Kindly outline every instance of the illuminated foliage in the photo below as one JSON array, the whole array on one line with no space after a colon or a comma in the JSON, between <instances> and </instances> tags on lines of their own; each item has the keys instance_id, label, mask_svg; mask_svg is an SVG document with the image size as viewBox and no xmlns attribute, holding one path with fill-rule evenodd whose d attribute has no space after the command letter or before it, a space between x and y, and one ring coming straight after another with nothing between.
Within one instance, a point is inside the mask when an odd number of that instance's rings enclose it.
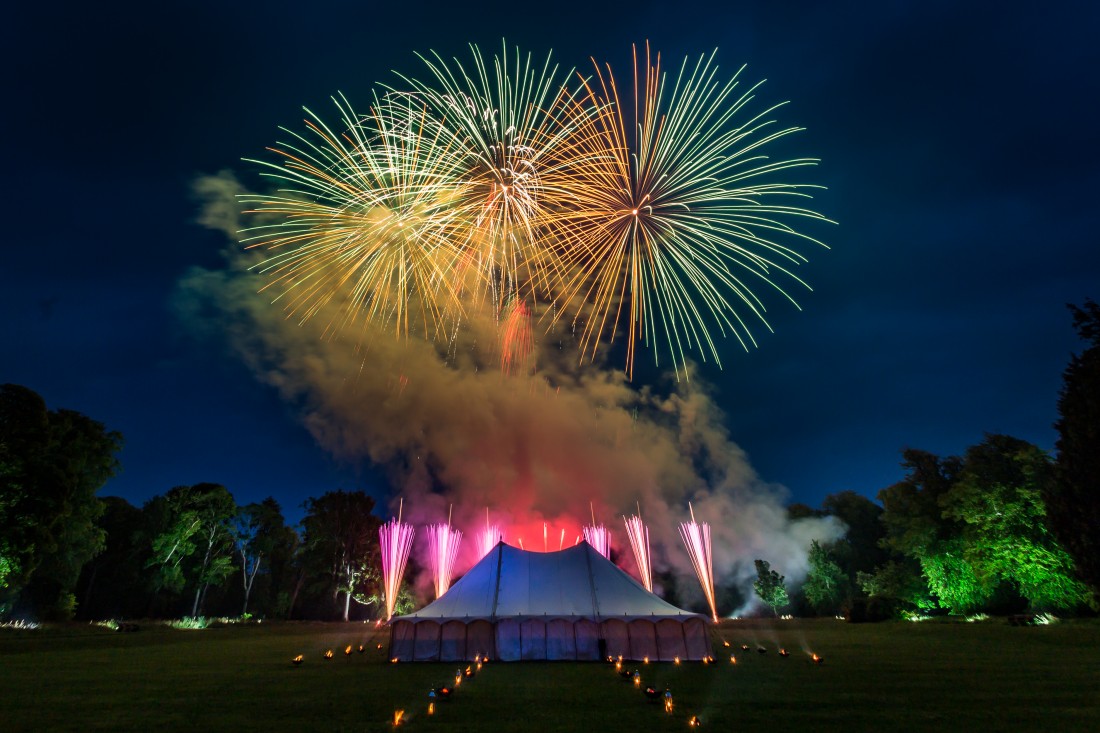
<instances>
[{"instance_id":1,"label":"illuminated foliage","mask_svg":"<svg viewBox=\"0 0 1100 733\"><path fill-rule=\"evenodd\" d=\"M839 609L849 594L849 579L847 574L832 558L831 544L828 548L822 546L817 540L813 540L808 555L809 570L802 590L810 604L817 612L832 613Z\"/></svg>"},{"instance_id":2,"label":"illuminated foliage","mask_svg":"<svg viewBox=\"0 0 1100 733\"><path fill-rule=\"evenodd\" d=\"M770 568L770 564L757 558L755 565L757 572L757 578L753 583L753 587L756 594L765 604L772 608L774 614L778 616L778 609L789 604L789 596L784 583L786 578Z\"/></svg>"}]
</instances>

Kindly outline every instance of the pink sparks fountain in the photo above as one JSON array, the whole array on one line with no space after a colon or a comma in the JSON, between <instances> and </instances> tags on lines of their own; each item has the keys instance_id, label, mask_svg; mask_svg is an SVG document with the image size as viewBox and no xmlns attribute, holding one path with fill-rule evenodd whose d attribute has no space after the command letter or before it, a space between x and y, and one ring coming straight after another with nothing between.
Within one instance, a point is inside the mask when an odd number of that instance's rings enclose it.
<instances>
[{"instance_id":1,"label":"pink sparks fountain","mask_svg":"<svg viewBox=\"0 0 1100 733\"><path fill-rule=\"evenodd\" d=\"M592 525L582 527L585 540L597 551L606 558L610 560L610 534L607 528L603 525L596 522L594 510L594 506L590 501L590 510L592 518Z\"/></svg>"},{"instance_id":2,"label":"pink sparks fountain","mask_svg":"<svg viewBox=\"0 0 1100 733\"><path fill-rule=\"evenodd\" d=\"M652 571L648 529L641 519L640 514L624 518L627 534L631 545L641 581L646 590L653 593Z\"/></svg>"},{"instance_id":3,"label":"pink sparks fountain","mask_svg":"<svg viewBox=\"0 0 1100 733\"><path fill-rule=\"evenodd\" d=\"M399 506L399 515L382 526L379 531L386 614L385 620L388 622L392 617L403 575L410 552L415 531L414 527L401 521L403 498Z\"/></svg>"},{"instance_id":4,"label":"pink sparks fountain","mask_svg":"<svg viewBox=\"0 0 1100 733\"><path fill-rule=\"evenodd\" d=\"M607 528L602 525L596 525L594 526L584 526L583 529L584 538L595 550L605 557L609 559L610 547L610 534Z\"/></svg>"},{"instance_id":5,"label":"pink sparks fountain","mask_svg":"<svg viewBox=\"0 0 1100 733\"><path fill-rule=\"evenodd\" d=\"M709 526L706 522L696 523L690 502L689 509L691 513L691 521L680 523L680 531L702 588L712 612L712 618L716 624L717 618L713 574L713 569L710 530Z\"/></svg>"},{"instance_id":6,"label":"pink sparks fountain","mask_svg":"<svg viewBox=\"0 0 1100 733\"><path fill-rule=\"evenodd\" d=\"M477 537L477 545L478 559L484 558L499 542L503 541L504 536L498 524L490 524L489 517L488 508L486 508L486 521L485 528Z\"/></svg>"},{"instance_id":7,"label":"pink sparks fountain","mask_svg":"<svg viewBox=\"0 0 1100 733\"><path fill-rule=\"evenodd\" d=\"M462 533L451 526L449 511L448 523L431 525L427 528L428 536L431 569L437 598L447 592L451 581L452 571L461 541Z\"/></svg>"}]
</instances>

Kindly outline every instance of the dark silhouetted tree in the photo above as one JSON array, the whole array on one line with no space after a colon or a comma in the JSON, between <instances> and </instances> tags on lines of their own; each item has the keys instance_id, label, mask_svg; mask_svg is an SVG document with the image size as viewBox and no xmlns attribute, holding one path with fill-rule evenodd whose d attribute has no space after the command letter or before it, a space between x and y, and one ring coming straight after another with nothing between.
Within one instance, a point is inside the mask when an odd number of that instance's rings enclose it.
<instances>
[{"instance_id":1,"label":"dark silhouetted tree","mask_svg":"<svg viewBox=\"0 0 1100 733\"><path fill-rule=\"evenodd\" d=\"M82 566L103 547L104 535L96 524L103 508L95 494L118 469L117 454L121 448L122 436L79 412L62 409L46 412L43 399L31 390L15 385L0 386L0 567L3 577L0 604L10 603L18 592L23 603L47 618L71 618L76 605L75 590Z\"/></svg>"},{"instance_id":2,"label":"dark silhouetted tree","mask_svg":"<svg viewBox=\"0 0 1100 733\"><path fill-rule=\"evenodd\" d=\"M359 587L371 579L369 568L376 567L378 560L378 532L382 522L373 515L374 500L363 492L334 491L305 501L306 514L302 521L303 534L302 539L305 565L327 576L327 587L334 603L343 594L342 619L348 621L351 600L359 593L370 596Z\"/></svg>"},{"instance_id":3,"label":"dark silhouetted tree","mask_svg":"<svg viewBox=\"0 0 1100 733\"><path fill-rule=\"evenodd\" d=\"M1059 435L1057 442L1056 480L1047 486L1044 495L1048 513L1048 523L1055 536L1074 559L1078 576L1092 589L1094 605L1100 605L1100 305L1088 299L1082 307L1070 305L1075 329L1087 346L1083 352L1073 356L1063 375L1063 384L1058 403L1059 419L1055 425Z\"/></svg>"},{"instance_id":4,"label":"dark silhouetted tree","mask_svg":"<svg viewBox=\"0 0 1100 733\"><path fill-rule=\"evenodd\" d=\"M263 571L270 575L275 562L280 561L283 554L291 549L294 542L293 530L286 526L279 504L270 496L261 503L252 503L240 508L234 519L233 535L235 548L240 566L243 596L242 615L248 612L249 600L256 580Z\"/></svg>"}]
</instances>

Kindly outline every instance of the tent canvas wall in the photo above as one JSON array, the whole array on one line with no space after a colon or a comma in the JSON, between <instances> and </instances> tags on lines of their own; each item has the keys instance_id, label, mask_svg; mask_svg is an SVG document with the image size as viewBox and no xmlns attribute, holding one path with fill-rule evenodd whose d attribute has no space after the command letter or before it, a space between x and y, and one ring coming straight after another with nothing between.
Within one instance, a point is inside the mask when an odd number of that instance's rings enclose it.
<instances>
[{"instance_id":1,"label":"tent canvas wall","mask_svg":"<svg viewBox=\"0 0 1100 733\"><path fill-rule=\"evenodd\" d=\"M706 617L679 609L644 589L640 584L584 542L559 552L529 552L500 543L440 598L414 614L391 619L390 657L408 661L456 661L472 659L479 654L503 661L532 660L598 660L606 656L663 661L674 659L699 660L711 653Z\"/></svg>"}]
</instances>

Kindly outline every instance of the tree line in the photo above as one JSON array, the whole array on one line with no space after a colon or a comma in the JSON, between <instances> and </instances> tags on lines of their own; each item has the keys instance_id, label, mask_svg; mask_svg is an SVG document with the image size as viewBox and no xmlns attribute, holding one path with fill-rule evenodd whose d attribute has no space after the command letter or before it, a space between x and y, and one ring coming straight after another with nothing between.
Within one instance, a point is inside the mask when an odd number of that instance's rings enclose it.
<instances>
[{"instance_id":1,"label":"tree line","mask_svg":"<svg viewBox=\"0 0 1100 733\"><path fill-rule=\"evenodd\" d=\"M382 603L378 564L378 531L382 522L374 515L375 501L362 491L332 491L304 502L305 515L298 529L288 526L280 506L273 498L240 506L226 487L213 483L177 486L138 507L121 498L95 495L118 469L122 435L79 413L67 410L48 410L42 397L24 386L0 385L0 618L73 619L252 615L271 618L348 618L377 616ZM397 607L410 608L409 591L404 590Z\"/></svg>"},{"instance_id":2,"label":"tree line","mask_svg":"<svg viewBox=\"0 0 1100 733\"><path fill-rule=\"evenodd\" d=\"M210 483L175 487L137 507L118 497L96 497L118 468L123 436L77 411L48 409L42 397L24 386L0 385L0 618L84 619L197 616L201 615L339 619L378 617L383 605L375 500L361 491L332 491L304 502L305 516L297 528L289 526L275 499L239 506L226 486ZM1024 440L993 434L961 455L943 457L911 448L903 452L904 479L878 493L878 503L848 490L827 497L819 510L798 503L788 508L790 518L833 516L847 528L841 540L811 543L806 581L789 592L782 576L765 561L757 559L755 592L774 609L788 606L799 615L844 613L854 618L882 618L902 613L1096 609L1100 593L1100 449L1100 306L1088 300L1082 308L1071 306L1075 327L1088 346L1066 368L1059 403L1057 459ZM413 608L412 594L404 587L397 603L399 613ZM741 605L735 590L726 589L725 605ZM675 578L662 579L675 600Z\"/></svg>"},{"instance_id":3,"label":"tree line","mask_svg":"<svg viewBox=\"0 0 1100 733\"><path fill-rule=\"evenodd\" d=\"M832 543L812 542L809 555L810 573L789 602L800 612L837 613L870 618L944 611L956 614L992 612L1100 610L1100 306L1090 300L1082 307L1070 306L1076 331L1087 345L1065 368L1058 404L1056 459L1034 445L1011 436L991 434L959 456L940 457L924 450L908 449L903 452L904 479L878 493L879 504L849 491L827 497L820 510L797 504L789 508L790 516L835 516L847 526L846 536ZM775 609L789 601L777 590L774 574L765 564L758 567L757 594Z\"/></svg>"}]
</instances>

